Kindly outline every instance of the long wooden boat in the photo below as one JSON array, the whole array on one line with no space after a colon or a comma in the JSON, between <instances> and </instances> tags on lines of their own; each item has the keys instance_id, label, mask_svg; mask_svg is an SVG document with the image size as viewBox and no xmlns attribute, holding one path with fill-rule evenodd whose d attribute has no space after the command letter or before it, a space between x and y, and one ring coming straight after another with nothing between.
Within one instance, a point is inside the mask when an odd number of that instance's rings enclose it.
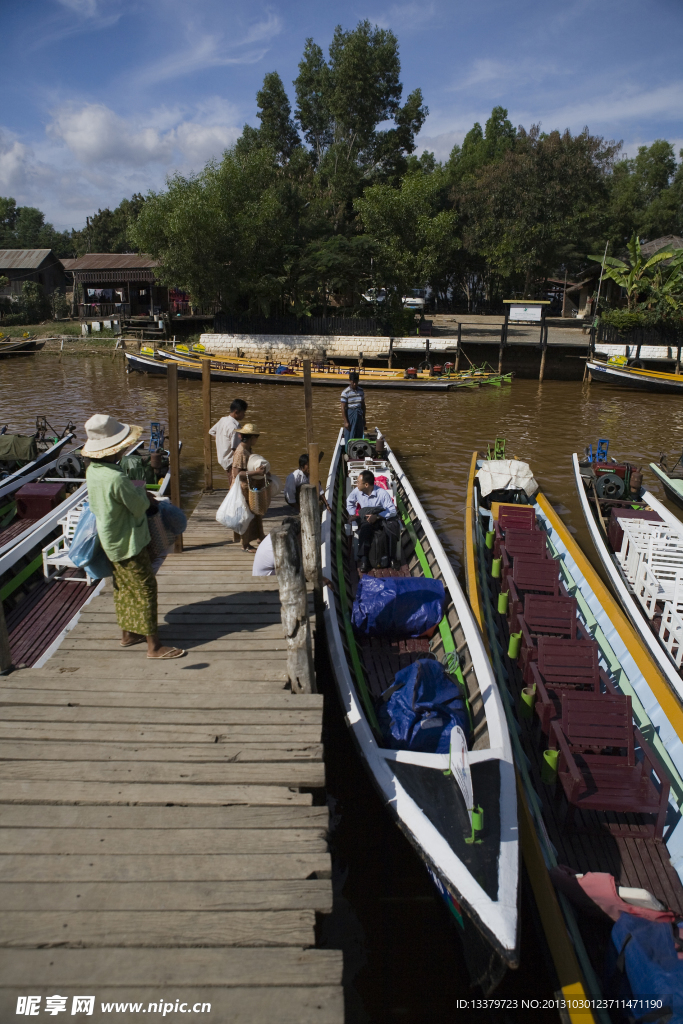
<instances>
[{"instance_id":1,"label":"long wooden boat","mask_svg":"<svg viewBox=\"0 0 683 1024\"><path fill-rule=\"evenodd\" d=\"M603 986L603 958L610 939L611 920L586 914L555 884L551 872L564 864L580 878L586 871L611 873L617 886L647 890L663 905L683 917L683 887L678 873L683 867L683 826L679 827L683 802L683 710L648 648L541 491L530 497L520 490L496 491L483 498L477 475L486 462L474 452L470 469L466 542L467 585L475 616L482 626L509 721L520 799L520 828L523 856L557 977L571 1020L585 1022L591 1015L607 1024ZM500 537L501 510L511 505L533 508L534 529L545 535L546 559L557 562L561 594L575 598L577 636L597 646L602 686L609 686L605 694L630 697L633 720L649 743L670 788L664 841L658 841L646 828L647 816L635 813L576 809L573 824L564 815L565 801L560 784L549 781L543 747L552 745L539 729L533 701L539 694L532 692L516 658L509 621L510 597L499 599L509 581L494 577L493 554L487 543L487 533ZM603 720L596 707L592 720L599 731ZM590 1008L582 1000L596 1000ZM530 717L523 711L534 707Z\"/></svg>"},{"instance_id":2,"label":"long wooden boat","mask_svg":"<svg viewBox=\"0 0 683 1024\"><path fill-rule=\"evenodd\" d=\"M417 852L458 925L471 978L486 991L492 991L508 969L519 965L518 907L519 875L515 783L510 740L503 706L477 624L435 530L386 439L384 453L377 454L375 442L372 458L360 463L347 462L340 432L327 483L327 498L332 511L324 513L322 525L323 575L333 583L324 590L327 637L336 685L349 728L370 777L383 802ZM442 580L447 602L445 614L433 638L393 642L383 637L365 638L354 632L350 616L360 576L353 555L353 541L345 528L345 505L353 474L366 467L385 477L393 493L404 531L401 546L401 569L373 570L373 576L411 576ZM450 773L450 756L393 749L380 727L378 713L397 672L421 658L438 660L456 677L467 699L473 724L473 736L467 756L476 802L484 809L484 828L480 842L467 841L470 822L461 792Z\"/></svg>"},{"instance_id":3,"label":"long wooden boat","mask_svg":"<svg viewBox=\"0 0 683 1024\"><path fill-rule=\"evenodd\" d=\"M0 480L0 503L23 485L34 480L50 471L55 469L61 457L68 453L67 449L74 436L72 433L68 433L44 451L39 453L36 458Z\"/></svg>"},{"instance_id":4,"label":"long wooden boat","mask_svg":"<svg viewBox=\"0 0 683 1024\"><path fill-rule=\"evenodd\" d=\"M672 477L663 466L655 463L649 463L650 468L663 485L667 497L677 505L683 508L683 479Z\"/></svg>"},{"instance_id":5,"label":"long wooden boat","mask_svg":"<svg viewBox=\"0 0 683 1024\"><path fill-rule=\"evenodd\" d=\"M592 381L643 391L667 394L683 394L683 375L618 365L593 359L587 361L586 366Z\"/></svg>"},{"instance_id":6,"label":"long wooden boat","mask_svg":"<svg viewBox=\"0 0 683 1024\"><path fill-rule=\"evenodd\" d=\"M512 375L501 375L477 371L434 377L425 372L418 372L416 378L406 377L404 370L389 370L364 367L358 370L362 386L371 389L442 392L463 388L475 388L483 384L499 385L510 382ZM278 372L279 362L264 360L253 362L244 359L213 357L211 361L211 380L216 381L304 386L303 366L288 367L286 372ZM177 363L179 378L200 380L202 376L201 359L175 354L169 350L154 357L126 353L129 371L164 376L169 361ZM311 381L314 386L339 388L346 385L349 370L357 368L326 364L321 368L316 366L312 369Z\"/></svg>"},{"instance_id":7,"label":"long wooden boat","mask_svg":"<svg viewBox=\"0 0 683 1024\"><path fill-rule=\"evenodd\" d=\"M0 598L5 614L14 666L41 666L59 645L68 631L73 627L82 608L102 589L103 581L89 586L81 570L69 569L61 573L59 579L46 579L43 570L43 548L62 534L60 521L87 499L87 485L85 481L64 479L64 486L70 491L58 505L38 521L18 520L21 531L3 538L0 534ZM170 487L170 473L166 467L160 471L157 484L147 484L158 496L164 496ZM145 439L128 448L126 454L144 454Z\"/></svg>"},{"instance_id":8,"label":"long wooden boat","mask_svg":"<svg viewBox=\"0 0 683 1024\"><path fill-rule=\"evenodd\" d=\"M20 339L16 341L12 341L0 342L0 358L15 356L27 355L43 349L47 339L37 339Z\"/></svg>"},{"instance_id":9,"label":"long wooden boat","mask_svg":"<svg viewBox=\"0 0 683 1024\"><path fill-rule=\"evenodd\" d=\"M660 629L664 602L659 600L651 606L651 615L638 597L639 588L633 571L630 578L620 554L624 534L619 524L630 520L650 522L655 526L668 527L679 536L683 546L683 523L676 519L656 497L642 487L639 477L634 489L629 485L630 465L613 462L598 464L580 459L575 452L573 456L573 471L578 494L591 538L612 586L633 625L674 692L683 701L683 674L660 636ZM624 492L622 498L603 498L596 489L601 466L618 479L624 479ZM683 573L683 552L680 566Z\"/></svg>"}]
</instances>

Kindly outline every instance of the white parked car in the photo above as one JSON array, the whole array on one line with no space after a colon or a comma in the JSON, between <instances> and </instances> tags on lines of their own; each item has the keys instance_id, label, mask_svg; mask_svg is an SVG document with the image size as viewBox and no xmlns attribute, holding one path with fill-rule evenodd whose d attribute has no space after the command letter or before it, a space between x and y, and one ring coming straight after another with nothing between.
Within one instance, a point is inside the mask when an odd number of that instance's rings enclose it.
<instances>
[{"instance_id":1,"label":"white parked car","mask_svg":"<svg viewBox=\"0 0 683 1024\"><path fill-rule=\"evenodd\" d=\"M415 288L410 290L409 294L402 297L402 308L408 310L413 310L417 312L424 312L426 301L426 289Z\"/></svg>"},{"instance_id":2,"label":"white parked car","mask_svg":"<svg viewBox=\"0 0 683 1024\"><path fill-rule=\"evenodd\" d=\"M362 296L365 301L369 303L377 303L377 304L385 302L386 298L386 289L382 288L369 288L367 292Z\"/></svg>"}]
</instances>

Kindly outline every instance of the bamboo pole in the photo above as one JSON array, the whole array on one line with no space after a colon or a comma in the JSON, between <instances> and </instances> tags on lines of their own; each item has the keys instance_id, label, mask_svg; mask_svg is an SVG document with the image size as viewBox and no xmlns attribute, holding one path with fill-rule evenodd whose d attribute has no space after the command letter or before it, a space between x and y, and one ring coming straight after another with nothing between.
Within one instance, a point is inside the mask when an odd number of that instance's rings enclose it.
<instances>
[{"instance_id":1,"label":"bamboo pole","mask_svg":"<svg viewBox=\"0 0 683 1024\"><path fill-rule=\"evenodd\" d=\"M8 674L13 668L9 637L2 603L0 600L0 675Z\"/></svg>"},{"instance_id":2,"label":"bamboo pole","mask_svg":"<svg viewBox=\"0 0 683 1024\"><path fill-rule=\"evenodd\" d=\"M312 394L311 371L311 360L303 360L304 386L305 415L306 435L306 442L308 446L313 440L313 405Z\"/></svg>"},{"instance_id":3,"label":"bamboo pole","mask_svg":"<svg viewBox=\"0 0 683 1024\"><path fill-rule=\"evenodd\" d=\"M205 491L211 491L213 487L211 435L209 433L212 424L211 405L211 362L210 357L202 357L202 393L203 415L204 453L204 485Z\"/></svg>"},{"instance_id":4,"label":"bamboo pole","mask_svg":"<svg viewBox=\"0 0 683 1024\"><path fill-rule=\"evenodd\" d=\"M297 524L292 518L271 532L276 572L280 594L283 634L287 641L287 671L293 693L307 693L316 692L315 677L313 664L310 623L308 616L306 582L303 570L303 561L299 544Z\"/></svg>"},{"instance_id":5,"label":"bamboo pole","mask_svg":"<svg viewBox=\"0 0 683 1024\"><path fill-rule=\"evenodd\" d=\"M310 484L302 486L299 493L302 540L303 567L306 581L314 586L314 602L316 622L316 634L320 636L323 619L323 595L322 572L320 507L318 494L317 471L314 479L312 470Z\"/></svg>"},{"instance_id":6,"label":"bamboo pole","mask_svg":"<svg viewBox=\"0 0 683 1024\"><path fill-rule=\"evenodd\" d=\"M180 488L179 431L178 398L178 366L174 363L168 363L167 368L168 398L169 443L171 482L171 501L180 508L181 497ZM179 553L183 551L183 541L182 534L175 537L174 552Z\"/></svg>"}]
</instances>

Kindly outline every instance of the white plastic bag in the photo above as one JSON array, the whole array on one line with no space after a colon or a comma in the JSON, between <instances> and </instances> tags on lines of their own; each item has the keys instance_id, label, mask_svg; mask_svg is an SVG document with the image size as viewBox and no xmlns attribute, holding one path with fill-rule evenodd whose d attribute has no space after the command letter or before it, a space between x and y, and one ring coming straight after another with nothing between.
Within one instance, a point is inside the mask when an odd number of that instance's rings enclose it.
<instances>
[{"instance_id":1,"label":"white plastic bag","mask_svg":"<svg viewBox=\"0 0 683 1024\"><path fill-rule=\"evenodd\" d=\"M243 494L240 480L236 479L216 514L217 521L229 529L243 535L254 516L248 506Z\"/></svg>"}]
</instances>

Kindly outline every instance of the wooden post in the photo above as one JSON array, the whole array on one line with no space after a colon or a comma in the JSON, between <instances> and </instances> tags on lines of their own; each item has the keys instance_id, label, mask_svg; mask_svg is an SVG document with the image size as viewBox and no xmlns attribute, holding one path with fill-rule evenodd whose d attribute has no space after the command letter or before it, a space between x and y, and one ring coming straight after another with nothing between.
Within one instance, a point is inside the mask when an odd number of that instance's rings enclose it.
<instances>
[{"instance_id":1,"label":"wooden post","mask_svg":"<svg viewBox=\"0 0 683 1024\"><path fill-rule=\"evenodd\" d=\"M539 382L543 382L544 377L548 340L547 342L548 329L546 325L543 325L542 330L542 339L541 343L542 351L539 378Z\"/></svg>"},{"instance_id":2,"label":"wooden post","mask_svg":"<svg viewBox=\"0 0 683 1024\"><path fill-rule=\"evenodd\" d=\"M682 346L680 344L677 348L677 359L675 373L680 375L681 369L681 350Z\"/></svg>"},{"instance_id":3,"label":"wooden post","mask_svg":"<svg viewBox=\"0 0 683 1024\"><path fill-rule=\"evenodd\" d=\"M306 582L303 570L303 562L295 520L290 520L271 532L276 572L280 594L283 633L287 641L287 670L293 694L316 692L312 653L310 623L308 618Z\"/></svg>"},{"instance_id":4,"label":"wooden post","mask_svg":"<svg viewBox=\"0 0 683 1024\"><path fill-rule=\"evenodd\" d=\"M505 342L506 326L505 322L501 327L501 331L499 349L498 373L501 374L503 365L503 351Z\"/></svg>"},{"instance_id":5,"label":"wooden post","mask_svg":"<svg viewBox=\"0 0 683 1024\"><path fill-rule=\"evenodd\" d=\"M0 675L8 674L13 668L9 639L2 602L0 600Z\"/></svg>"},{"instance_id":6,"label":"wooden post","mask_svg":"<svg viewBox=\"0 0 683 1024\"><path fill-rule=\"evenodd\" d=\"M458 335L456 356L454 370L457 373L459 370L461 349L462 337L462 323L458 321Z\"/></svg>"},{"instance_id":7,"label":"wooden post","mask_svg":"<svg viewBox=\"0 0 683 1024\"><path fill-rule=\"evenodd\" d=\"M171 501L180 508L181 497L180 486L179 435L178 398L178 365L174 363L167 363L168 401L169 443L171 482ZM183 540L182 535L178 535L175 540L174 550L177 554L183 551Z\"/></svg>"},{"instance_id":8,"label":"wooden post","mask_svg":"<svg viewBox=\"0 0 683 1024\"><path fill-rule=\"evenodd\" d=\"M209 432L211 425L211 362L210 357L202 357L202 391L203 413L204 453L204 485L205 491L211 491L213 488L211 436Z\"/></svg>"},{"instance_id":9,"label":"wooden post","mask_svg":"<svg viewBox=\"0 0 683 1024\"><path fill-rule=\"evenodd\" d=\"M394 338L390 336L389 343L388 366L389 370L392 368L393 358L393 350Z\"/></svg>"},{"instance_id":10,"label":"wooden post","mask_svg":"<svg viewBox=\"0 0 683 1024\"><path fill-rule=\"evenodd\" d=\"M323 595L322 572L320 507L318 495L317 473L315 480L311 471L311 484L302 486L299 493L302 540L303 568L306 581L313 584L317 636L320 638L323 619Z\"/></svg>"},{"instance_id":11,"label":"wooden post","mask_svg":"<svg viewBox=\"0 0 683 1024\"><path fill-rule=\"evenodd\" d=\"M303 360L304 386L305 414L306 436L306 442L308 446L313 440L313 405L312 394L311 371L311 360Z\"/></svg>"}]
</instances>

